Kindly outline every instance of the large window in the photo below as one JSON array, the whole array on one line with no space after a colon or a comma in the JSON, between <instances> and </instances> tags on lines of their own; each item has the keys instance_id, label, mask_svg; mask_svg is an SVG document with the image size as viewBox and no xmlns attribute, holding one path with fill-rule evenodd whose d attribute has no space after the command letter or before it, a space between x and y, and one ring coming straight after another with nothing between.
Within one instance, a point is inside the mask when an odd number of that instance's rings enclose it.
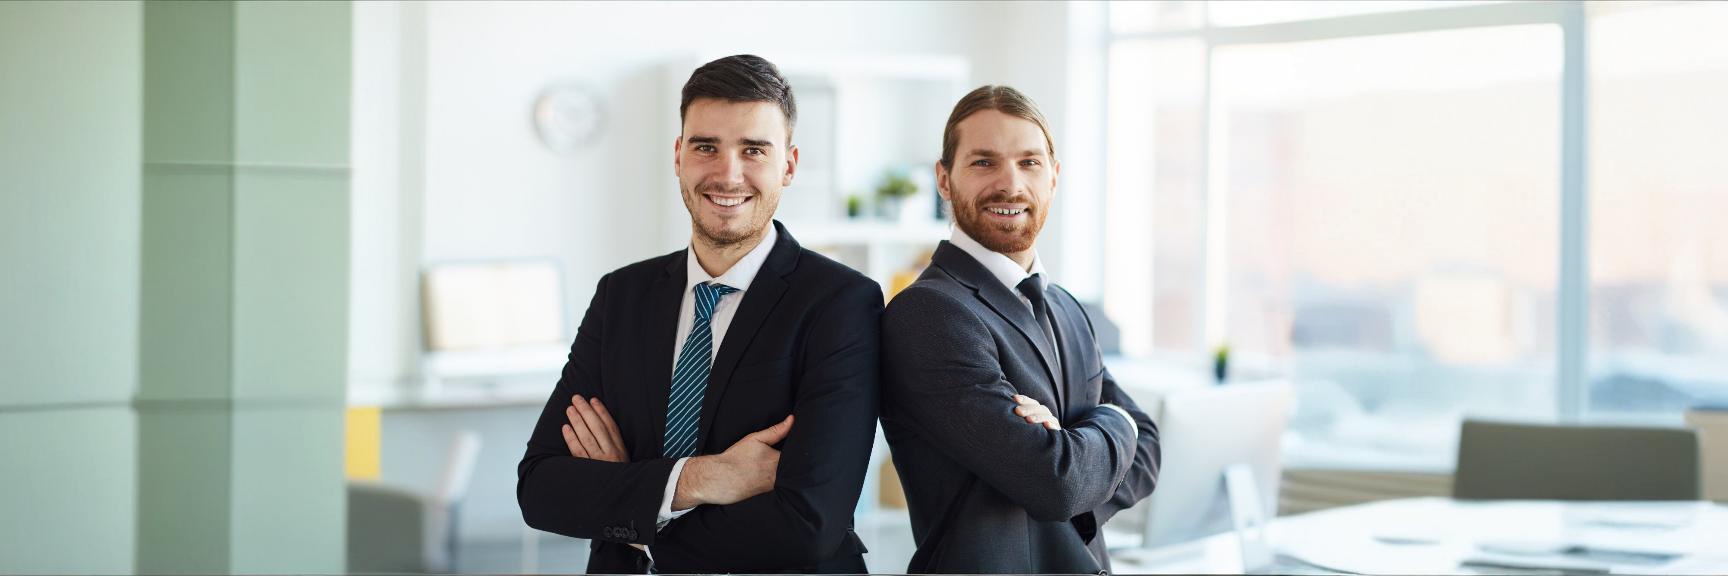
<instances>
[{"instance_id":1,"label":"large window","mask_svg":"<svg viewBox=\"0 0 1728 576\"><path fill-rule=\"evenodd\" d=\"M1216 346L1229 345L1236 376L1290 378L1300 395L1292 427L1291 458L1309 462L1448 466L1461 417L1564 420L1624 414L1678 422L1679 409L1728 397L1728 226L1713 225L1728 212L1728 60L1728 5L1445 2L1169 3L1112 4L1109 79L1109 188L1106 195L1105 307L1121 328L1124 352L1200 365ZM1588 328L1583 345L1567 347L1561 326ZM1583 153L1566 154L1568 140L1588 142Z\"/></svg>"},{"instance_id":2,"label":"large window","mask_svg":"<svg viewBox=\"0 0 1728 576\"><path fill-rule=\"evenodd\" d=\"M1691 404L1728 404L1728 206L1728 34L1728 3L1703 2L1653 6L1593 4L1590 20L1590 347L1588 409L1592 415L1615 417L1644 414L1674 414Z\"/></svg>"},{"instance_id":3,"label":"large window","mask_svg":"<svg viewBox=\"0 0 1728 576\"><path fill-rule=\"evenodd\" d=\"M1110 54L1108 165L1112 167L1106 189L1104 222L1110 241L1105 243L1103 261L1109 263L1104 298L1108 314L1122 325L1122 350L1139 357L1158 351L1196 356L1203 346L1204 266L1204 222L1196 217L1204 210L1204 45L1190 38L1171 42L1139 41L1120 44ZM1140 73L1148 67L1161 71L1156 76Z\"/></svg>"}]
</instances>

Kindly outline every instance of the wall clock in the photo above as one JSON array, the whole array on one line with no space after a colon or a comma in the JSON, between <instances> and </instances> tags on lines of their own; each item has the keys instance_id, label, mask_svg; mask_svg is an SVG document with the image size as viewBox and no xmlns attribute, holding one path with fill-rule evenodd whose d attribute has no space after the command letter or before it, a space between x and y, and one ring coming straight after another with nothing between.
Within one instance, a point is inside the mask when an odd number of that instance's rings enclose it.
<instances>
[{"instance_id":1,"label":"wall clock","mask_svg":"<svg viewBox=\"0 0 1728 576\"><path fill-rule=\"evenodd\" d=\"M589 86L575 82L562 82L551 85L544 89L534 103L532 112L535 128L542 143L554 152L570 152L586 146L597 140L604 123L604 103L598 92Z\"/></svg>"}]
</instances>

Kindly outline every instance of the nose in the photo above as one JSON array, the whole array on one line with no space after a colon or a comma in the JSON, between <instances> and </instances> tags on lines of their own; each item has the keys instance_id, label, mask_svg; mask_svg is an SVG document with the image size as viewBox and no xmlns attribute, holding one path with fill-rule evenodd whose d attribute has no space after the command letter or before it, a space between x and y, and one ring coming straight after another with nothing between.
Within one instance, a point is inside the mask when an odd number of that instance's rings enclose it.
<instances>
[{"instance_id":1,"label":"nose","mask_svg":"<svg viewBox=\"0 0 1728 576\"><path fill-rule=\"evenodd\" d=\"M1002 193L1014 196L1029 192L1028 184L1030 179L1027 175L1023 174L1021 170L1010 168L1007 172L1007 176L1002 184L1003 188Z\"/></svg>"},{"instance_id":2,"label":"nose","mask_svg":"<svg viewBox=\"0 0 1728 576\"><path fill-rule=\"evenodd\" d=\"M720 181L729 190L736 188L744 183L744 160L735 156L727 155L723 161L722 171L720 175Z\"/></svg>"}]
</instances>

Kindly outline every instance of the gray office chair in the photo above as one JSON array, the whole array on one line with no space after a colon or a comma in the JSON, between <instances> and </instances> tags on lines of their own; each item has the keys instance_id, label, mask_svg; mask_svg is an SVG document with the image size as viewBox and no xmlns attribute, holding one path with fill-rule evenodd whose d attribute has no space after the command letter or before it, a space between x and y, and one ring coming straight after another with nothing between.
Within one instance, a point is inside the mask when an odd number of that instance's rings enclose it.
<instances>
[{"instance_id":1,"label":"gray office chair","mask_svg":"<svg viewBox=\"0 0 1728 576\"><path fill-rule=\"evenodd\" d=\"M453 573L456 569L458 514L472 477L481 444L480 435L470 430L462 430L453 437L437 492L432 494L371 482L349 482L347 487L348 501L347 565L349 574L386 574Z\"/></svg>"},{"instance_id":2,"label":"gray office chair","mask_svg":"<svg viewBox=\"0 0 1728 576\"><path fill-rule=\"evenodd\" d=\"M1452 495L1460 499L1639 500L1694 500L1699 498L1699 443L1694 431L1679 429L1524 425L1467 420L1463 423Z\"/></svg>"}]
</instances>

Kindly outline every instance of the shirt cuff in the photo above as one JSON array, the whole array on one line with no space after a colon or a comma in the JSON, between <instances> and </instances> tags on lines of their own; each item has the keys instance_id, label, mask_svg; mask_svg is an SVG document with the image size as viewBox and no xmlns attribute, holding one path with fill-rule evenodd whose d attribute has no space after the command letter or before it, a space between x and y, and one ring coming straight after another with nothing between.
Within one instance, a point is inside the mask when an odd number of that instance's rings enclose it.
<instances>
[{"instance_id":1,"label":"shirt cuff","mask_svg":"<svg viewBox=\"0 0 1728 576\"><path fill-rule=\"evenodd\" d=\"M1126 419L1127 419L1131 427L1135 432L1135 439L1137 442L1138 434L1138 424L1127 410L1117 405L1105 403L1098 406L1108 408L1120 414Z\"/></svg>"},{"instance_id":2,"label":"shirt cuff","mask_svg":"<svg viewBox=\"0 0 1728 576\"><path fill-rule=\"evenodd\" d=\"M691 508L677 511L670 510L682 471L689 457L678 459L671 470L666 486L663 492L663 499L656 516L656 531L662 528L672 520L682 516L695 508Z\"/></svg>"}]
</instances>

